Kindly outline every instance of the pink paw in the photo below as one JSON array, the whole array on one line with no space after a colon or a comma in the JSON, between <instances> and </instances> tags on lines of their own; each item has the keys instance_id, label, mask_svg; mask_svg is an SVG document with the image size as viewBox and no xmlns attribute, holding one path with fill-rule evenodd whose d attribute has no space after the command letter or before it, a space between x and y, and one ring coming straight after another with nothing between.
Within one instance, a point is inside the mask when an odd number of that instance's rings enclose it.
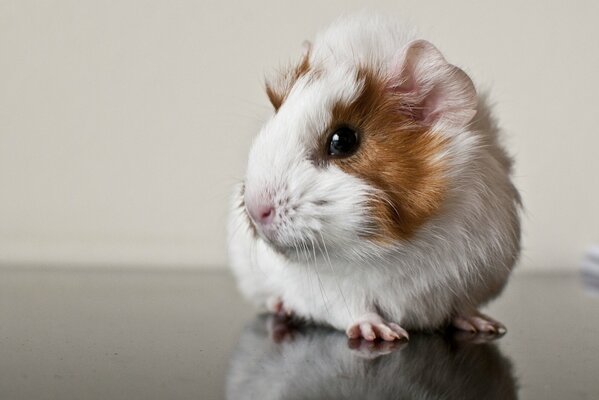
<instances>
[{"instance_id":1,"label":"pink paw","mask_svg":"<svg viewBox=\"0 0 599 400\"><path fill-rule=\"evenodd\" d=\"M280 296L273 296L268 298L266 302L266 306L269 312L279 316L290 317L293 313L293 311L285 306L283 301Z\"/></svg>"},{"instance_id":2,"label":"pink paw","mask_svg":"<svg viewBox=\"0 0 599 400\"><path fill-rule=\"evenodd\" d=\"M408 332L395 323L384 321L378 314L370 313L362 316L346 330L347 336L351 339L356 339L361 337L368 341L373 341L378 338L386 341L403 340L401 339L409 340Z\"/></svg>"},{"instance_id":3,"label":"pink paw","mask_svg":"<svg viewBox=\"0 0 599 400\"><path fill-rule=\"evenodd\" d=\"M471 315L465 316L460 315L455 317L452 322L452 325L456 328L465 331L476 333L486 333L502 335L506 333L507 330L503 324L479 312L476 312Z\"/></svg>"}]
</instances>

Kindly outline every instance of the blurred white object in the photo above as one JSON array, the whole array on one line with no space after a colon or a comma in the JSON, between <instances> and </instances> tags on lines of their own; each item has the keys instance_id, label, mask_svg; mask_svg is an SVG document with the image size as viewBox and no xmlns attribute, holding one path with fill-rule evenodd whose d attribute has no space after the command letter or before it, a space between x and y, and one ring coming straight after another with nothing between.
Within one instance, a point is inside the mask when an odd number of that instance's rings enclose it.
<instances>
[{"instance_id":1,"label":"blurred white object","mask_svg":"<svg viewBox=\"0 0 599 400\"><path fill-rule=\"evenodd\" d=\"M582 262L581 268L583 283L586 289L590 292L594 294L599 295L599 245L594 245L588 250L586 255Z\"/></svg>"}]
</instances>

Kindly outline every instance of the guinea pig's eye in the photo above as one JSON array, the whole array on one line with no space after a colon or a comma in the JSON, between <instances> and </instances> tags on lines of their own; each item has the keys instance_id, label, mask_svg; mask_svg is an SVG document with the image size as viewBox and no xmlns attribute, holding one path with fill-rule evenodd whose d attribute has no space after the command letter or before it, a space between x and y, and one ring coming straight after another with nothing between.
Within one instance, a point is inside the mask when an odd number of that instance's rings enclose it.
<instances>
[{"instance_id":1,"label":"guinea pig's eye","mask_svg":"<svg viewBox=\"0 0 599 400\"><path fill-rule=\"evenodd\" d=\"M357 150L359 143L358 133L353 129L349 127L340 127L331 134L329 138L327 147L328 155L336 157L346 157L352 155Z\"/></svg>"}]
</instances>

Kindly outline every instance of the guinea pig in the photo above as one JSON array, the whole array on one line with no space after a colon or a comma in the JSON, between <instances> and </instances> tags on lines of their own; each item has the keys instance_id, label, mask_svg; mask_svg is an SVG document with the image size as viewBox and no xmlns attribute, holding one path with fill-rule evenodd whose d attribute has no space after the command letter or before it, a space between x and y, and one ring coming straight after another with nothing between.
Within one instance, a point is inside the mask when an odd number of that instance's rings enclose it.
<instances>
[{"instance_id":1,"label":"guinea pig","mask_svg":"<svg viewBox=\"0 0 599 400\"><path fill-rule=\"evenodd\" d=\"M228 230L229 258L241 290L249 299L275 313L283 313L344 330L350 338L407 340L409 330L435 330L452 325L459 330L503 334L506 329L501 323L479 312L479 308L502 291L520 252L520 197L511 179L512 161L499 142L499 130L484 96L478 94L473 83L464 71L448 62L432 43L415 37L412 31L385 17L362 15L341 18L306 45L300 61L267 80L266 92L275 112L264 125L251 146L244 182L235 189Z\"/></svg>"}]
</instances>

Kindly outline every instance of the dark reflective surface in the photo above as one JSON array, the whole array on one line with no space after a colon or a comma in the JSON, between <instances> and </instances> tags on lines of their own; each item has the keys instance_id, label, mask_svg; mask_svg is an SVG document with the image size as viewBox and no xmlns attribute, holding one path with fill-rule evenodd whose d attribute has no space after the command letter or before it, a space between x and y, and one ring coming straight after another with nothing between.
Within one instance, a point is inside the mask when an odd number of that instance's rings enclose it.
<instances>
[{"instance_id":1,"label":"dark reflective surface","mask_svg":"<svg viewBox=\"0 0 599 400\"><path fill-rule=\"evenodd\" d=\"M112 400L159 399L332 399L408 398L425 399L599 399L599 297L595 288L576 274L540 274L516 272L502 296L484 311L506 324L508 334L489 343L482 338L429 336L412 333L409 344L394 349L385 345L373 348L359 342L348 343L342 333L320 328L293 329L256 315L256 311L240 297L228 272L162 271L147 269L31 268L0 266L0 399L108 399Z\"/></svg>"},{"instance_id":2,"label":"dark reflective surface","mask_svg":"<svg viewBox=\"0 0 599 400\"><path fill-rule=\"evenodd\" d=\"M316 327L295 326L286 321L270 316L260 316L253 321L244 329L232 360L227 381L227 399L439 399L497 399L507 400L517 398L517 391L511 363L493 342L493 338L463 334L413 334L409 343L370 343L362 340L348 341L344 333Z\"/></svg>"}]
</instances>

